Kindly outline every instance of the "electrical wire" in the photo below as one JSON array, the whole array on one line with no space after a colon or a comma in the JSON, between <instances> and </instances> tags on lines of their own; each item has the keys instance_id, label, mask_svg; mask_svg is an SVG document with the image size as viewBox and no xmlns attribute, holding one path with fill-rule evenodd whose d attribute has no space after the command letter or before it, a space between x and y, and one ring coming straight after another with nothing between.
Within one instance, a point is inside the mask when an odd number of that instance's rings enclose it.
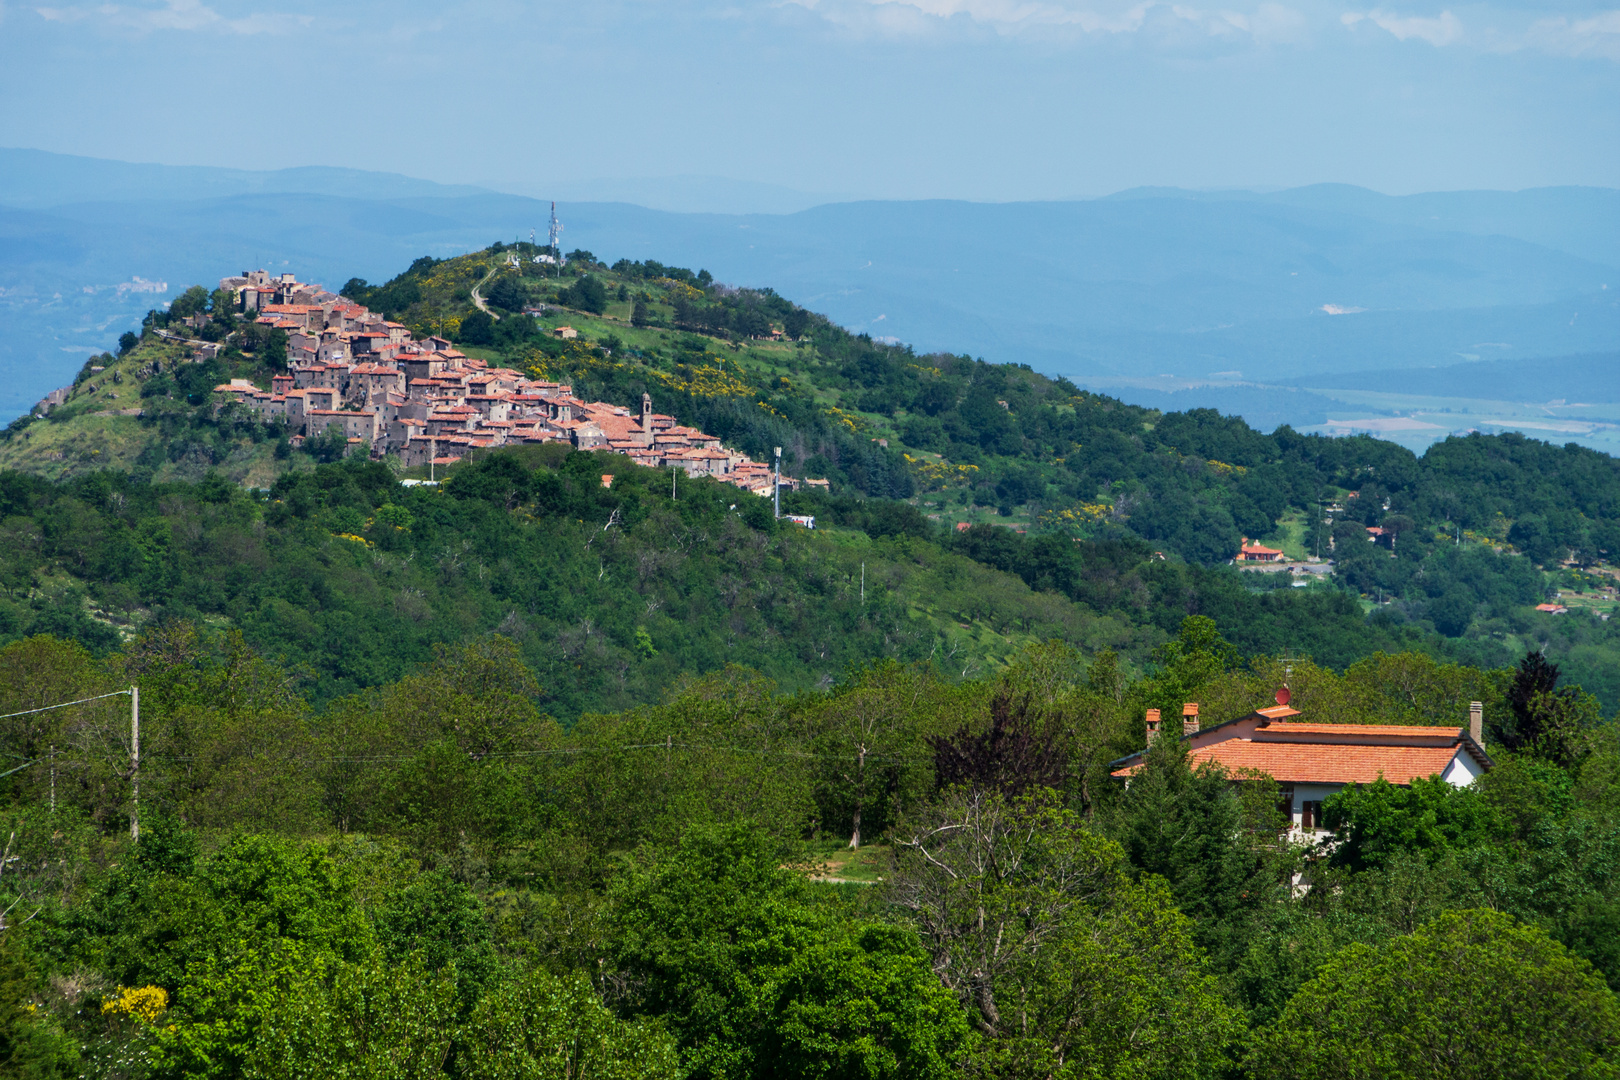
<instances>
[{"instance_id":1,"label":"electrical wire","mask_svg":"<svg viewBox=\"0 0 1620 1080\"><path fill-rule=\"evenodd\" d=\"M47 711L95 701L117 696L126 696L130 694L130 690L126 689L89 698L6 714L0 714L0 719L4 719Z\"/></svg>"}]
</instances>

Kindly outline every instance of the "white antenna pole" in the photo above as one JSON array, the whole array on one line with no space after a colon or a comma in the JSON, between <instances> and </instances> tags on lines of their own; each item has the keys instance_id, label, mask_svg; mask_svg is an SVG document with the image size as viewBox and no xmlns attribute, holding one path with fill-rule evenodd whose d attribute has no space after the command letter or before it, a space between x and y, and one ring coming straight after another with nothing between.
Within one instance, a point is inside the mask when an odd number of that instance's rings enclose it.
<instances>
[{"instance_id":1,"label":"white antenna pole","mask_svg":"<svg viewBox=\"0 0 1620 1080\"><path fill-rule=\"evenodd\" d=\"M139 730L139 708L138 687L130 687L131 700L131 760L132 794L131 839L138 842L140 837L139 820L139 773L140 753Z\"/></svg>"},{"instance_id":2,"label":"white antenna pole","mask_svg":"<svg viewBox=\"0 0 1620 1080\"><path fill-rule=\"evenodd\" d=\"M551 212L548 230L548 243L553 252L557 268L557 275L560 279L560 271L565 259L560 248L560 237L563 227L556 215L556 205L554 200L551 204Z\"/></svg>"},{"instance_id":3,"label":"white antenna pole","mask_svg":"<svg viewBox=\"0 0 1620 1080\"><path fill-rule=\"evenodd\" d=\"M780 518L781 459L781 446L774 447L775 459L774 513L775 518Z\"/></svg>"}]
</instances>

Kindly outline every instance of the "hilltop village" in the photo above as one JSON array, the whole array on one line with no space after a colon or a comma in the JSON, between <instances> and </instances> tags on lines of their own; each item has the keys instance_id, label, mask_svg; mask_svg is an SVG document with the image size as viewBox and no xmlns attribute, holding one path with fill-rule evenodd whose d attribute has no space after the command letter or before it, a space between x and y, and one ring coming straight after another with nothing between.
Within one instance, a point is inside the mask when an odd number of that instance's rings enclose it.
<instances>
[{"instance_id":1,"label":"hilltop village","mask_svg":"<svg viewBox=\"0 0 1620 1080\"><path fill-rule=\"evenodd\" d=\"M284 419L296 444L336 428L355 450L368 445L373 456L396 455L406 467L454 464L473 450L519 443L565 442L580 450L608 449L649 467L680 469L690 476L709 476L766 497L774 491L771 467L721 445L719 438L677 423L674 417L654 412L650 396L643 394L638 413L613 404L578 400L568 384L544 381L467 356L442 337L415 340L408 329L318 285L298 282L293 274L271 275L261 269L222 279L219 288L233 292L243 315L287 334L288 371L274 376L268 390L240 378L214 388L263 419ZM219 346L194 343L197 360ZM797 489L801 481L784 476L782 485ZM810 486L827 486L825 479L803 481Z\"/></svg>"}]
</instances>

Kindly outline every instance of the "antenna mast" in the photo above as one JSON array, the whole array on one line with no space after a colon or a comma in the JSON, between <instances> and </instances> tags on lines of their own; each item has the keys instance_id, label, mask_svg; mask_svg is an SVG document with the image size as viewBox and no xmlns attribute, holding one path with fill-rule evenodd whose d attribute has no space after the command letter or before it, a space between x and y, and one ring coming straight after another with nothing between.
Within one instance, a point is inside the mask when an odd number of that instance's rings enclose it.
<instances>
[{"instance_id":1,"label":"antenna mast","mask_svg":"<svg viewBox=\"0 0 1620 1080\"><path fill-rule=\"evenodd\" d=\"M555 200L551 204L551 212L549 221L548 236L549 245L553 252L560 273L560 267L564 264L565 260L560 248L560 237L563 227L556 215L556 209Z\"/></svg>"}]
</instances>

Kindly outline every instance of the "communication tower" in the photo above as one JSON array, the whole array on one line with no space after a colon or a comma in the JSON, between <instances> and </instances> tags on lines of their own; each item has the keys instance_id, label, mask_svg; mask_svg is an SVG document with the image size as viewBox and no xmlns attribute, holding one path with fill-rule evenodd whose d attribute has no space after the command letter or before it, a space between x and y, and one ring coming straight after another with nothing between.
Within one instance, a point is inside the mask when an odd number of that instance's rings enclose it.
<instances>
[{"instance_id":1,"label":"communication tower","mask_svg":"<svg viewBox=\"0 0 1620 1080\"><path fill-rule=\"evenodd\" d=\"M566 259L561 251L560 242L560 236L563 230L563 226L557 218L554 200L551 204L551 211L548 230L548 240L559 268L565 263Z\"/></svg>"}]
</instances>

